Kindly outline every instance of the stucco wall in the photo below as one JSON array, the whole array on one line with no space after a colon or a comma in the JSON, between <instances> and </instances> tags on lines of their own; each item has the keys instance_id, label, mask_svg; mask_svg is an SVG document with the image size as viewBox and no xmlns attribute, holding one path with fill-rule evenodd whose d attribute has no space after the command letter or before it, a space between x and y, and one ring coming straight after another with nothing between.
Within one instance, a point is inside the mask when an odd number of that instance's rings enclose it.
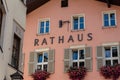
<instances>
[{"instance_id":1,"label":"stucco wall","mask_svg":"<svg viewBox=\"0 0 120 80\"><path fill-rule=\"evenodd\" d=\"M63 63L64 57L64 49L67 48L68 48L73 45L85 45L90 46L92 47L93 63L93 70L90 72L88 72L86 78L85 76L85 80L105 80L99 73L97 70L96 61L96 47L104 43L114 42L118 42L120 41L120 37L117 36L117 34L120 34L120 14L119 16L120 11L120 7L112 5L111 8L108 8L106 3L99 2L94 0L69 0L69 2L68 7L64 8L61 8L61 0L50 0L49 2L35 10L29 14L27 16L26 33L25 31L24 46L25 60L24 75L24 79L27 80L31 80L33 79L29 76L28 75L28 66L29 54L30 52L40 48L48 48L55 49L55 73L51 75L49 79L47 80L69 80L68 74L64 73L64 61ZM109 28L103 29L102 26L102 12L104 11L108 11L110 10L114 10L116 11L117 21L117 27L115 28ZM73 16L77 14L84 14L85 16L85 30L83 31L71 31L71 16ZM44 35L35 35L37 34L38 24L40 19L44 19L45 18L50 18L50 34ZM45 37L48 43L47 45L41 45L41 43L38 45L40 46L34 46L34 39L38 38L40 42L41 40L42 41ZM59 28L59 20L69 20L70 22L70 24L64 24L62 28ZM84 37L83 41L77 41L77 34L80 34L83 33ZM64 43L58 43L58 37L64 35ZM87 35L88 33L92 33L92 35L93 39L90 41L87 40ZM72 35L74 39L74 42L67 42L69 35ZM55 37L54 42L54 44L51 44L51 40L48 38L52 37L53 36Z\"/></svg>"},{"instance_id":2,"label":"stucco wall","mask_svg":"<svg viewBox=\"0 0 120 80\"><path fill-rule=\"evenodd\" d=\"M12 44L13 44L13 37L14 35L13 35L14 33L13 33L13 21L17 22L20 25L21 28L23 28L23 30L25 30L25 22L26 22L26 6L21 2L21 0L3 0L4 6L6 11L5 11L6 13L5 13L5 24L4 24L5 26L4 26L4 37L3 37L3 42L2 43L3 43L3 47L2 48L3 49L3 53L2 54L0 53L0 64L1 66L0 66L0 80L3 80L5 76L6 76L7 80L10 80L9 78L10 78L10 75L7 74L12 74L12 72L14 73L15 71L10 71L10 69L8 68L9 66L8 66L8 63L10 63L11 62L11 55L12 55ZM9 69L9 72L8 72L8 69ZM8 73L11 72L11 73ZM7 76L6 76L7 75Z\"/></svg>"}]
</instances>

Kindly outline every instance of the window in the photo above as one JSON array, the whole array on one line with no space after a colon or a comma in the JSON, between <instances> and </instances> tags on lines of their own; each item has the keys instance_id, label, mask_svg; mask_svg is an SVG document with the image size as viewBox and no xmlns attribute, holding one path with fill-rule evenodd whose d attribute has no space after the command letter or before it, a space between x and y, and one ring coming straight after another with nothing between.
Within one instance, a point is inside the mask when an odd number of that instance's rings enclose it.
<instances>
[{"instance_id":1,"label":"window","mask_svg":"<svg viewBox=\"0 0 120 80\"><path fill-rule=\"evenodd\" d=\"M82 16L73 16L73 30L83 30L85 27L84 20L84 16L80 15Z\"/></svg>"},{"instance_id":2,"label":"window","mask_svg":"<svg viewBox=\"0 0 120 80\"><path fill-rule=\"evenodd\" d=\"M34 73L36 69L37 70L44 70L51 73L54 73L54 68L55 70L54 65L54 61L55 63L54 58L55 55L54 50L42 49L40 50L34 50L37 52L30 52L29 57L28 71L29 76L30 75Z\"/></svg>"},{"instance_id":3,"label":"window","mask_svg":"<svg viewBox=\"0 0 120 80\"><path fill-rule=\"evenodd\" d=\"M107 12L103 13L103 24L104 22L103 26L106 27L116 26L116 15L114 11L112 12Z\"/></svg>"},{"instance_id":4,"label":"window","mask_svg":"<svg viewBox=\"0 0 120 80\"><path fill-rule=\"evenodd\" d=\"M85 53L84 49L75 49L77 50L72 50L72 63L73 61L72 66L75 67L80 67L85 65Z\"/></svg>"},{"instance_id":5,"label":"window","mask_svg":"<svg viewBox=\"0 0 120 80\"><path fill-rule=\"evenodd\" d=\"M68 7L68 0L61 0L61 7Z\"/></svg>"},{"instance_id":6,"label":"window","mask_svg":"<svg viewBox=\"0 0 120 80\"><path fill-rule=\"evenodd\" d=\"M116 46L107 46L109 47L104 47L105 61L105 65L110 65L108 66L113 65L119 64L118 63L119 58L118 53L118 47Z\"/></svg>"},{"instance_id":7,"label":"window","mask_svg":"<svg viewBox=\"0 0 120 80\"><path fill-rule=\"evenodd\" d=\"M120 51L119 46L120 48L119 43L112 43L114 44L110 44L103 46L98 46L97 49L97 69L99 69L103 66L105 65L108 66L113 66L120 63L120 52L119 54ZM114 45L115 44L117 45Z\"/></svg>"},{"instance_id":8,"label":"window","mask_svg":"<svg viewBox=\"0 0 120 80\"><path fill-rule=\"evenodd\" d=\"M37 66L37 70L43 70L47 71L48 63L48 52L42 52L38 54L38 59Z\"/></svg>"},{"instance_id":9,"label":"window","mask_svg":"<svg viewBox=\"0 0 120 80\"><path fill-rule=\"evenodd\" d=\"M50 21L48 20L41 20L39 26L39 34L44 34L49 33L50 27Z\"/></svg>"},{"instance_id":10,"label":"window","mask_svg":"<svg viewBox=\"0 0 120 80\"><path fill-rule=\"evenodd\" d=\"M75 49L75 46L73 49L72 47L64 50L64 71L67 72L70 67L82 67L82 66L86 67L88 71L91 71L92 69L92 53L91 49L92 51L91 47L81 47L81 45L78 49L77 45Z\"/></svg>"},{"instance_id":11,"label":"window","mask_svg":"<svg viewBox=\"0 0 120 80\"><path fill-rule=\"evenodd\" d=\"M11 65L17 69L18 69L19 64L19 60L20 48L20 38L16 35L14 35L13 46L12 52L12 56Z\"/></svg>"}]
</instances>

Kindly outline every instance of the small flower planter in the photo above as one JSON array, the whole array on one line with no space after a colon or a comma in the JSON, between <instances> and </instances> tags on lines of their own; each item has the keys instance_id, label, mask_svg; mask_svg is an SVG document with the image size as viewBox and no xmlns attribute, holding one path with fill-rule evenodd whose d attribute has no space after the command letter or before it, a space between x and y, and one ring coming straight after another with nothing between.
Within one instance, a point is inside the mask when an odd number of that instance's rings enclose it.
<instances>
[{"instance_id":1,"label":"small flower planter","mask_svg":"<svg viewBox=\"0 0 120 80\"><path fill-rule=\"evenodd\" d=\"M117 80L119 78L120 74L120 65L117 65L113 66L102 66L100 69L100 74L106 79L110 79Z\"/></svg>"},{"instance_id":2,"label":"small flower planter","mask_svg":"<svg viewBox=\"0 0 120 80\"><path fill-rule=\"evenodd\" d=\"M47 80L45 79L49 78L50 73L46 71L42 71L38 70L36 72L31 75L32 76L34 80Z\"/></svg>"},{"instance_id":3,"label":"small flower planter","mask_svg":"<svg viewBox=\"0 0 120 80\"><path fill-rule=\"evenodd\" d=\"M87 69L84 67L80 67L78 68L74 67L70 67L69 71L68 69L68 74L71 80L83 80L86 75Z\"/></svg>"}]
</instances>

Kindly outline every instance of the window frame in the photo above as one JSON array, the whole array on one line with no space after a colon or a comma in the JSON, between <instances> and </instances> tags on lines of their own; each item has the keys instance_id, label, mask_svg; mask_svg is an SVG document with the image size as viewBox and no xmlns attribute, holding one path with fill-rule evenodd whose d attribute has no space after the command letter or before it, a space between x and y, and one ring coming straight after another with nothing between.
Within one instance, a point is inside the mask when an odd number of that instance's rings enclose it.
<instances>
[{"instance_id":1,"label":"window frame","mask_svg":"<svg viewBox=\"0 0 120 80\"><path fill-rule=\"evenodd\" d=\"M21 47L21 38L18 35L14 34L14 37L13 37L12 56L11 56L11 64L15 69L19 69L19 61L20 61L20 58L19 58L21 53L20 53L20 47ZM16 45L18 45L18 46L15 47L14 42L16 42L14 41L16 38L17 44ZM16 53L13 52L14 49ZM17 62L17 64L16 63L14 63L14 61ZM16 56L18 57L16 58ZM16 50L18 50L16 51ZM13 61L13 60L15 60ZM18 44L19 44L19 45ZM15 56L14 55L15 55Z\"/></svg>"},{"instance_id":2,"label":"window frame","mask_svg":"<svg viewBox=\"0 0 120 80\"><path fill-rule=\"evenodd\" d=\"M116 10L112 10L108 11L103 11L102 14L102 24L103 28L111 28L112 27L113 28L117 26L117 19L116 14ZM109 21L108 19L109 23L109 26L105 26L104 23L104 14L108 14L108 15ZM110 15L111 14L114 13L115 15L115 25L111 26L111 22Z\"/></svg>"},{"instance_id":3,"label":"window frame","mask_svg":"<svg viewBox=\"0 0 120 80\"><path fill-rule=\"evenodd\" d=\"M37 29L38 35L49 34L50 33L50 18L43 18L45 19L40 19L38 22L38 28ZM49 31L47 33L46 31L46 27L48 26L44 26L45 28L44 27L44 32L42 33L40 33L41 29L41 22L44 22L44 25L46 25L46 21L49 21Z\"/></svg>"},{"instance_id":4,"label":"window frame","mask_svg":"<svg viewBox=\"0 0 120 80\"><path fill-rule=\"evenodd\" d=\"M107 46L103 46L103 51L104 63L102 64L106 65L106 60L110 60L111 62L111 66L113 66L113 60L117 60L116 59L118 60L118 65L120 61L119 58L120 55L119 54L119 46L117 45L107 45L109 46L105 45ZM110 58L106 58L105 55L105 47L110 47L110 51L111 55L110 54L111 57ZM118 51L117 55L119 55L116 57L112 57L112 49L113 47L117 47L117 53Z\"/></svg>"},{"instance_id":5,"label":"window frame","mask_svg":"<svg viewBox=\"0 0 120 80\"><path fill-rule=\"evenodd\" d=\"M36 70L38 70L40 69L37 69L37 66L41 65L42 67L41 71L42 70L44 70L44 65L47 65L47 72L48 70L48 61L46 62L44 62L44 55L46 52L48 56L49 55L49 52L47 51L43 51L41 52L37 52L37 58ZM38 58L39 54L42 54L42 58L43 58L41 63L38 62ZM48 58L49 58L50 57L48 57Z\"/></svg>"},{"instance_id":6,"label":"window frame","mask_svg":"<svg viewBox=\"0 0 120 80\"><path fill-rule=\"evenodd\" d=\"M71 22L72 20L71 26L72 24L71 30L73 31L84 31L85 29L85 14L77 14L72 16L71 17ZM74 17L77 17L78 19L78 25L79 23L80 23L80 19L78 18L83 17L84 19L83 25L84 23L84 29L80 29L80 25L79 24L78 27L79 28L75 30L74 27Z\"/></svg>"},{"instance_id":7,"label":"window frame","mask_svg":"<svg viewBox=\"0 0 120 80\"><path fill-rule=\"evenodd\" d=\"M61 0L61 8L63 8L68 7L68 0Z\"/></svg>"},{"instance_id":8,"label":"window frame","mask_svg":"<svg viewBox=\"0 0 120 80\"><path fill-rule=\"evenodd\" d=\"M84 68L85 66L85 48L75 48L77 49L72 49L72 65L73 67L73 63L76 62L77 62L77 66L78 65L77 67L80 67L79 64L80 62L84 62ZM77 60L73 60L73 50L74 50L78 51L77 55L78 54ZM80 53L79 55L80 50L84 50L84 59L79 59L80 55Z\"/></svg>"}]
</instances>

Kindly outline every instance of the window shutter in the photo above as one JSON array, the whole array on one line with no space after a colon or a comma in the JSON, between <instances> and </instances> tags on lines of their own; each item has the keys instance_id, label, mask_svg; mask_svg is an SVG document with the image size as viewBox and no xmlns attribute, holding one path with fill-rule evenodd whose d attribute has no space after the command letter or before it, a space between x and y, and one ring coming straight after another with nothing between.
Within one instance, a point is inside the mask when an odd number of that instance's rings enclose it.
<instances>
[{"instance_id":1,"label":"window shutter","mask_svg":"<svg viewBox=\"0 0 120 80\"><path fill-rule=\"evenodd\" d=\"M54 62L55 54L55 50L49 50L48 59L48 72L53 73L54 73L54 72L55 66L54 68L55 64L55 60Z\"/></svg>"},{"instance_id":2,"label":"window shutter","mask_svg":"<svg viewBox=\"0 0 120 80\"><path fill-rule=\"evenodd\" d=\"M64 72L67 72L71 65L72 50L70 49L65 49L64 52Z\"/></svg>"},{"instance_id":3,"label":"window shutter","mask_svg":"<svg viewBox=\"0 0 120 80\"><path fill-rule=\"evenodd\" d=\"M29 64L28 69L28 74L30 75L34 73L35 71L35 52L30 52L29 57L29 61L28 66Z\"/></svg>"},{"instance_id":4,"label":"window shutter","mask_svg":"<svg viewBox=\"0 0 120 80\"><path fill-rule=\"evenodd\" d=\"M98 46L97 49L97 70L99 70L103 65L103 60L104 58L103 57L102 46Z\"/></svg>"},{"instance_id":5,"label":"window shutter","mask_svg":"<svg viewBox=\"0 0 120 80\"><path fill-rule=\"evenodd\" d=\"M90 47L86 47L85 50L85 65L88 71L92 71L92 48Z\"/></svg>"}]
</instances>

